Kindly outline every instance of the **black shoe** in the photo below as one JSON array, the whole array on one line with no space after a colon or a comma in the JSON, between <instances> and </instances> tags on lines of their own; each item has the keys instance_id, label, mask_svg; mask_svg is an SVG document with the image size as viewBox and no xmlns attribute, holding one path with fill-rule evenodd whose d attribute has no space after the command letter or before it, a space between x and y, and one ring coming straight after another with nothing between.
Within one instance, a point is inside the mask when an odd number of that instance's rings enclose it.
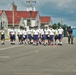
<instances>
[{"instance_id":1,"label":"black shoe","mask_svg":"<svg viewBox=\"0 0 76 75\"><path fill-rule=\"evenodd\" d=\"M75 43L70 43L73 44Z\"/></svg>"},{"instance_id":2,"label":"black shoe","mask_svg":"<svg viewBox=\"0 0 76 75\"><path fill-rule=\"evenodd\" d=\"M50 43L47 44L50 45Z\"/></svg>"},{"instance_id":3,"label":"black shoe","mask_svg":"<svg viewBox=\"0 0 76 75\"><path fill-rule=\"evenodd\" d=\"M62 46L62 44L59 45Z\"/></svg>"},{"instance_id":4,"label":"black shoe","mask_svg":"<svg viewBox=\"0 0 76 75\"><path fill-rule=\"evenodd\" d=\"M46 46L46 44L43 45Z\"/></svg>"},{"instance_id":5,"label":"black shoe","mask_svg":"<svg viewBox=\"0 0 76 75\"><path fill-rule=\"evenodd\" d=\"M1 45L4 45L6 43L1 43Z\"/></svg>"},{"instance_id":6,"label":"black shoe","mask_svg":"<svg viewBox=\"0 0 76 75\"><path fill-rule=\"evenodd\" d=\"M38 46L38 43L35 45Z\"/></svg>"},{"instance_id":7,"label":"black shoe","mask_svg":"<svg viewBox=\"0 0 76 75\"><path fill-rule=\"evenodd\" d=\"M38 43L41 45L41 42Z\"/></svg>"},{"instance_id":8,"label":"black shoe","mask_svg":"<svg viewBox=\"0 0 76 75\"><path fill-rule=\"evenodd\" d=\"M57 44L60 45L60 43Z\"/></svg>"}]
</instances>

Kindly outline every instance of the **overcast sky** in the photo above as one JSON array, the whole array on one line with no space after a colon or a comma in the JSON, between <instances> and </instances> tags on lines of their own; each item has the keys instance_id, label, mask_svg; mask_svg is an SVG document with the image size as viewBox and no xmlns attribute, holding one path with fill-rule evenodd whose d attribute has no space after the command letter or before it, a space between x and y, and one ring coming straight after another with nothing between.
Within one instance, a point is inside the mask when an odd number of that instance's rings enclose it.
<instances>
[{"instance_id":1,"label":"overcast sky","mask_svg":"<svg viewBox=\"0 0 76 75\"><path fill-rule=\"evenodd\" d=\"M52 23L56 23L60 22L61 18L63 20L63 24L71 25L72 27L76 27L76 0L35 0L36 2L36 4L34 4L36 8L39 12L41 16L51 16L52 18ZM26 5L27 7L26 2L26 0L4 0L0 0L0 10L11 10L12 6L11 5L12 1L14 1L17 6L18 6L18 10L26 10Z\"/></svg>"}]
</instances>

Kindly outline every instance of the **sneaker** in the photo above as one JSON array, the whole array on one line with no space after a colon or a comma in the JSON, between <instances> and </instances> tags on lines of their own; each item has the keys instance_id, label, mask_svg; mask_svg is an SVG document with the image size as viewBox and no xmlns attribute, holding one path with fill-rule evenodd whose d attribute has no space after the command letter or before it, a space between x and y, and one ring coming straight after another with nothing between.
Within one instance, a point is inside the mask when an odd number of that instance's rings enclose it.
<instances>
[{"instance_id":1,"label":"sneaker","mask_svg":"<svg viewBox=\"0 0 76 75\"><path fill-rule=\"evenodd\" d=\"M57 44L60 45L60 43Z\"/></svg>"},{"instance_id":2,"label":"sneaker","mask_svg":"<svg viewBox=\"0 0 76 75\"><path fill-rule=\"evenodd\" d=\"M4 45L6 43L1 43L1 45Z\"/></svg>"},{"instance_id":3,"label":"sneaker","mask_svg":"<svg viewBox=\"0 0 76 75\"><path fill-rule=\"evenodd\" d=\"M62 44L59 45L62 46Z\"/></svg>"},{"instance_id":4,"label":"sneaker","mask_svg":"<svg viewBox=\"0 0 76 75\"><path fill-rule=\"evenodd\" d=\"M75 43L70 43L73 44Z\"/></svg>"},{"instance_id":5,"label":"sneaker","mask_svg":"<svg viewBox=\"0 0 76 75\"><path fill-rule=\"evenodd\" d=\"M50 46L54 46L54 44L50 44Z\"/></svg>"},{"instance_id":6,"label":"sneaker","mask_svg":"<svg viewBox=\"0 0 76 75\"><path fill-rule=\"evenodd\" d=\"M46 44L43 45L46 46Z\"/></svg>"}]
</instances>

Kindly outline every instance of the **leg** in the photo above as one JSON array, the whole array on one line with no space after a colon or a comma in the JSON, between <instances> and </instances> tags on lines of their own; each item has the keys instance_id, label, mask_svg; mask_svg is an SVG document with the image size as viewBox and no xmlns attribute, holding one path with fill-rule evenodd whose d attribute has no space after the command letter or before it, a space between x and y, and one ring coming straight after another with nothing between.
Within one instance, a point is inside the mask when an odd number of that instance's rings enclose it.
<instances>
[{"instance_id":1,"label":"leg","mask_svg":"<svg viewBox=\"0 0 76 75\"><path fill-rule=\"evenodd\" d=\"M68 36L68 44L70 44L70 36Z\"/></svg>"}]
</instances>

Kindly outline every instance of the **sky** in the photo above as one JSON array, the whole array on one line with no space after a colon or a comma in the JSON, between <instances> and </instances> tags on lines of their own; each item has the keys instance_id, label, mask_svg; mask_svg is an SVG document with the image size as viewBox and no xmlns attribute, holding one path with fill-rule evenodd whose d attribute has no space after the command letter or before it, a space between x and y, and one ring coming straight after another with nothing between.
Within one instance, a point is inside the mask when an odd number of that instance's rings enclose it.
<instances>
[{"instance_id":1,"label":"sky","mask_svg":"<svg viewBox=\"0 0 76 75\"><path fill-rule=\"evenodd\" d=\"M33 0L36 1L36 4L32 4L36 7L36 10L38 10L40 15L43 16L50 16L52 19L52 23L57 23L61 21L61 18L63 20L63 24L67 24L68 25L76 28L76 0ZM26 8L28 5L29 4L25 4L27 3L25 2L29 0L4 0L0 0L0 10L11 10L12 8L11 4L12 4L13 1L14 1L17 6L17 9L20 10L26 10Z\"/></svg>"}]
</instances>

